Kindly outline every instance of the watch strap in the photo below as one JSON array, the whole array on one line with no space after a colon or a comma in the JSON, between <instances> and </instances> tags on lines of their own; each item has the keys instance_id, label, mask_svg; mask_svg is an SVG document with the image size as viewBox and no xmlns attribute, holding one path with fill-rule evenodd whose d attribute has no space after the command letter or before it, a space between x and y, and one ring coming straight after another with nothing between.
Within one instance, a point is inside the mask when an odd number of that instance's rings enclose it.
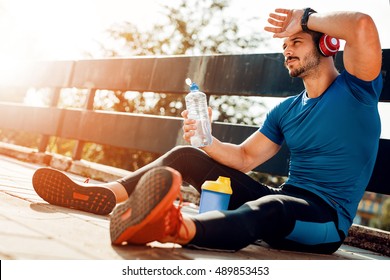
<instances>
[{"instance_id":1,"label":"watch strap","mask_svg":"<svg viewBox=\"0 0 390 280\"><path fill-rule=\"evenodd\" d=\"M316 11L310 8L305 8L304 11L304 13L301 19L301 26L303 31L305 32L309 31L309 29L307 25L308 21L310 15L314 13L318 13Z\"/></svg>"}]
</instances>

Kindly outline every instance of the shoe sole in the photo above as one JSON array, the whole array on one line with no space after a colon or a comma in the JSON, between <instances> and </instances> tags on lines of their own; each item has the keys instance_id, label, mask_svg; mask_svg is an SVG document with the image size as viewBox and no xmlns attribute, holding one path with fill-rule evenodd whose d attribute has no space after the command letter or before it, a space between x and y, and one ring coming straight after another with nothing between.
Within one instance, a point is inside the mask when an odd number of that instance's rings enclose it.
<instances>
[{"instance_id":1,"label":"shoe sole","mask_svg":"<svg viewBox=\"0 0 390 280\"><path fill-rule=\"evenodd\" d=\"M64 173L50 168L40 168L34 174L32 180L33 187L37 194L47 202L54 205L80 210L101 215L106 215L111 213L116 204L116 198L114 194L111 190L101 187L86 187L79 185L66 176Z\"/></svg>"},{"instance_id":2,"label":"shoe sole","mask_svg":"<svg viewBox=\"0 0 390 280\"><path fill-rule=\"evenodd\" d=\"M174 200L178 197L182 180L180 173L173 169L168 167L163 167L159 168L155 168L149 171L142 176L135 189L127 201L117 206L113 211L110 222L110 233L112 244L120 244L131 239L136 233L146 225L156 219L164 213L165 208L173 205Z\"/></svg>"}]
</instances>

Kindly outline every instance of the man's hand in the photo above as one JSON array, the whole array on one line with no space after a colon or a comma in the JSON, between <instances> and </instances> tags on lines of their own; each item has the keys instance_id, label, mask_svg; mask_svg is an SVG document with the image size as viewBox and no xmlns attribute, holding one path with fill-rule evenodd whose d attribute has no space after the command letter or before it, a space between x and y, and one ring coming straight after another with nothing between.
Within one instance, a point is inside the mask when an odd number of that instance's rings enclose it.
<instances>
[{"instance_id":1,"label":"man's hand","mask_svg":"<svg viewBox=\"0 0 390 280\"><path fill-rule=\"evenodd\" d=\"M188 143L190 143L190 138L195 135L195 132L197 128L196 125L196 120L190 119L188 117L188 110L184 110L181 114L182 117L184 118L183 123L183 128L182 126L183 134L183 139ZM210 121L211 123L212 117L212 111L211 107L208 107L208 112Z\"/></svg>"},{"instance_id":2,"label":"man's hand","mask_svg":"<svg viewBox=\"0 0 390 280\"><path fill-rule=\"evenodd\" d=\"M302 31L301 24L301 19L303 15L304 11L300 10L292 9L294 10L284 9L279 8L275 9L275 13L270 13L268 20L269 23L274 26L267 26L263 29L269 32L274 33L273 38L281 38L288 37L296 33Z\"/></svg>"},{"instance_id":3,"label":"man's hand","mask_svg":"<svg viewBox=\"0 0 390 280\"><path fill-rule=\"evenodd\" d=\"M184 110L181 114L184 119L183 122L183 128L182 126L183 134L183 139L188 143L190 143L190 138L195 134L196 126L196 121L191 119L188 119L188 110Z\"/></svg>"}]
</instances>

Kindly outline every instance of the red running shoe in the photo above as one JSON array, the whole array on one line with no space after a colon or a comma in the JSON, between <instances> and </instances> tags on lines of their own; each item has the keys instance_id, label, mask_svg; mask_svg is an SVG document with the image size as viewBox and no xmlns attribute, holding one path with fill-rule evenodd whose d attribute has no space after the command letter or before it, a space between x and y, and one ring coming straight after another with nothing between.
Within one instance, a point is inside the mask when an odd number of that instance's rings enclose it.
<instances>
[{"instance_id":1,"label":"red running shoe","mask_svg":"<svg viewBox=\"0 0 390 280\"><path fill-rule=\"evenodd\" d=\"M127 201L117 206L113 211L110 222L110 230L111 240L113 244L121 244L124 242L131 244L145 244L154 241L162 241L165 237L170 236L177 237L182 223L182 216L180 210L181 206L177 207L172 203L180 196L180 189L182 181L181 174L177 171L169 167L158 167L149 171L142 176L135 189Z\"/></svg>"},{"instance_id":2,"label":"red running shoe","mask_svg":"<svg viewBox=\"0 0 390 280\"><path fill-rule=\"evenodd\" d=\"M33 187L38 195L46 201L51 204L60 206L84 211L101 215L106 215L112 212L116 204L116 198L114 193L110 189L102 187L92 187L80 185L72 180L65 174L57 170L49 168L39 168L34 174L32 180Z\"/></svg>"}]
</instances>

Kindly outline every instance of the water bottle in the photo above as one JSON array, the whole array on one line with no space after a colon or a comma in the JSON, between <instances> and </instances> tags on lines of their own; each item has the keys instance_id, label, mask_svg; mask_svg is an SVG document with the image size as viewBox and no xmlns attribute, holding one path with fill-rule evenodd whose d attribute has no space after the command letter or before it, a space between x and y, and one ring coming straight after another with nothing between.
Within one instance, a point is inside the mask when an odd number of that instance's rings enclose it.
<instances>
[{"instance_id":1,"label":"water bottle","mask_svg":"<svg viewBox=\"0 0 390 280\"><path fill-rule=\"evenodd\" d=\"M188 111L188 118L191 119L196 120L196 128L195 135L191 137L190 141L192 146L197 147L203 147L211 144L212 140L211 129L211 125L208 113L207 99L206 94L200 91L198 86L196 83L192 83L190 79L186 79L186 83L190 86L190 92L186 95L185 99L186 107Z\"/></svg>"}]
</instances>

